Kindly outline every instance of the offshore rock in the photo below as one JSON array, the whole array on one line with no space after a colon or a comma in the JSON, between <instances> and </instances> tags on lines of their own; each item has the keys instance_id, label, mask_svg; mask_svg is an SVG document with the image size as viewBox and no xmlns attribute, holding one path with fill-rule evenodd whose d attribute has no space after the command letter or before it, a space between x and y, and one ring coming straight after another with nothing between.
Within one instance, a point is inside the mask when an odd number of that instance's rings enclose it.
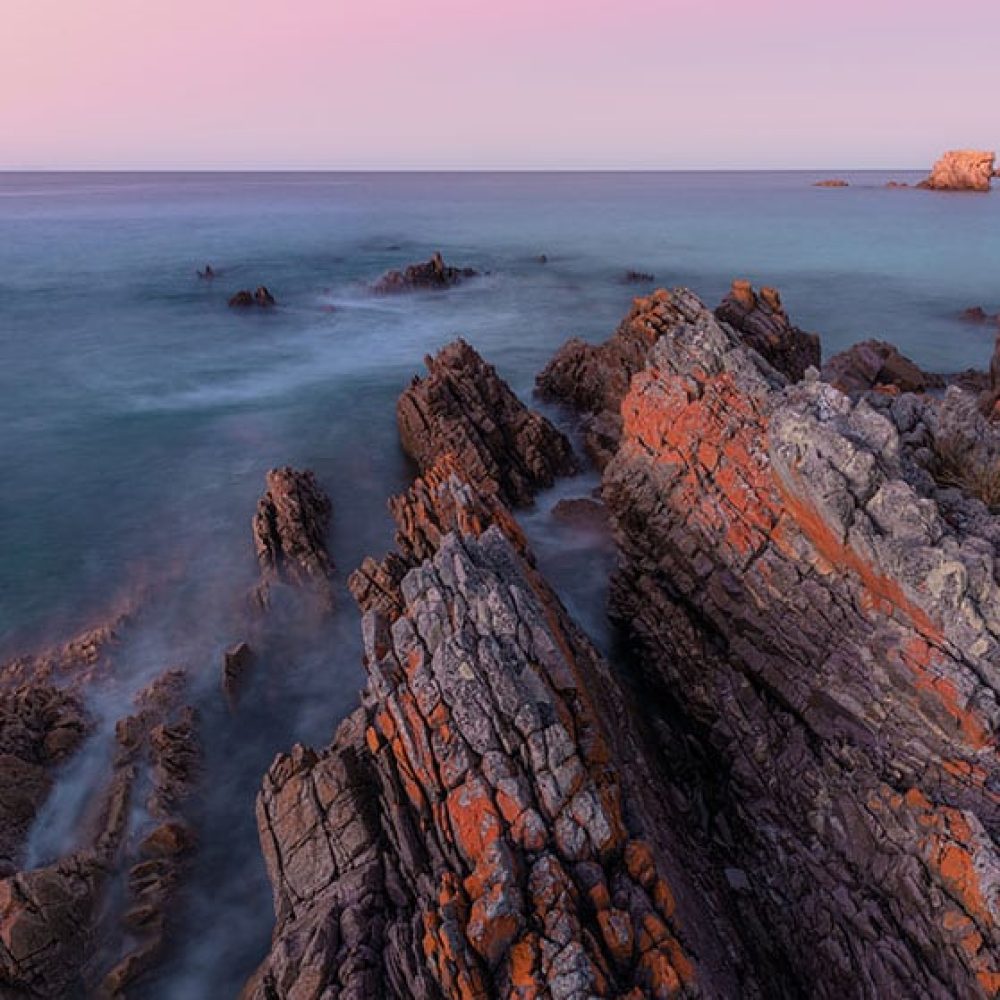
<instances>
[{"instance_id":1,"label":"offshore rock","mask_svg":"<svg viewBox=\"0 0 1000 1000\"><path fill-rule=\"evenodd\" d=\"M793 382L801 380L809 367L819 368L821 361L821 348L819 335L808 333L792 325L782 304L779 292L772 287L763 287L758 295L747 280L734 280L730 291L715 311L717 317L732 326L739 334L744 342L761 354L769 363Z\"/></svg>"},{"instance_id":2,"label":"offshore rock","mask_svg":"<svg viewBox=\"0 0 1000 1000\"><path fill-rule=\"evenodd\" d=\"M832 178L834 179L827 179L814 182L813 186L821 188L845 188L849 186L849 182L843 179Z\"/></svg>"},{"instance_id":3,"label":"offshore rock","mask_svg":"<svg viewBox=\"0 0 1000 1000\"><path fill-rule=\"evenodd\" d=\"M392 294L416 290L439 290L454 286L469 278L478 276L479 272L472 268L458 268L446 264L439 252L435 252L428 261L407 266L404 270L391 270L376 281L372 287L377 294Z\"/></svg>"},{"instance_id":4,"label":"offshore rock","mask_svg":"<svg viewBox=\"0 0 1000 1000\"><path fill-rule=\"evenodd\" d=\"M946 152L935 164L929 177L920 183L918 187L932 190L989 192L994 171L995 153L988 151L959 150Z\"/></svg>"},{"instance_id":5,"label":"offshore rock","mask_svg":"<svg viewBox=\"0 0 1000 1000\"><path fill-rule=\"evenodd\" d=\"M397 403L397 420L402 446L424 473L442 456L450 454L464 471L467 479L481 492L497 492L502 501L513 506L529 505L538 490L552 486L557 477L575 473L576 465L569 440L542 415L527 408L498 375L464 340L459 339L442 348L436 356L425 358L428 376L414 379Z\"/></svg>"},{"instance_id":6,"label":"offshore rock","mask_svg":"<svg viewBox=\"0 0 1000 1000\"><path fill-rule=\"evenodd\" d=\"M850 395L873 390L911 392L922 392L932 388L942 388L946 382L942 376L925 372L890 343L876 340L869 340L855 344L850 348L828 359L822 370L822 378L843 392Z\"/></svg>"},{"instance_id":7,"label":"offshore rock","mask_svg":"<svg viewBox=\"0 0 1000 1000\"><path fill-rule=\"evenodd\" d=\"M257 804L261 839L275 895L276 926L270 955L247 986L243 997L525 998L653 997L761 995L749 973L736 980L732 924L715 902L718 889L709 873L694 889L694 859L672 865L669 855L670 823L609 670L523 554L523 537L485 519L484 502L453 460L445 460L394 506L403 547L392 556L395 595L361 587L367 684L361 708L342 724L330 748L318 753L300 746L274 761Z\"/></svg>"},{"instance_id":8,"label":"offshore rock","mask_svg":"<svg viewBox=\"0 0 1000 1000\"><path fill-rule=\"evenodd\" d=\"M622 447L604 472L604 494L614 519L623 562L613 584L613 606L637 653L666 759L690 765L689 787L710 803L706 833L731 881L747 939L772 958L770 996L986 998L1000 993L1000 768L997 755L1000 679L1000 524L980 503L937 487L918 463L919 442L909 436L936 407L910 393L881 400L881 410L812 379L791 387L725 326L706 315L660 339L624 401Z\"/></svg>"},{"instance_id":9,"label":"offshore rock","mask_svg":"<svg viewBox=\"0 0 1000 1000\"><path fill-rule=\"evenodd\" d=\"M647 296L635 299L628 314L608 340L596 345L574 338L566 342L536 379L536 390L540 398L569 405L582 416L584 442L588 453L598 467L603 467L616 450L621 428L620 407L632 376L644 368L651 348L660 337L678 325L693 319L704 306L693 294L685 290L671 292L660 289Z\"/></svg>"},{"instance_id":10,"label":"offshore rock","mask_svg":"<svg viewBox=\"0 0 1000 1000\"><path fill-rule=\"evenodd\" d=\"M254 291L242 290L234 294L229 300L228 305L232 308L248 308L255 307L266 309L276 306L276 300L265 286L260 286Z\"/></svg>"},{"instance_id":11,"label":"offshore rock","mask_svg":"<svg viewBox=\"0 0 1000 1000\"><path fill-rule=\"evenodd\" d=\"M332 581L333 567L327 551L326 540L332 514L332 503L321 489L312 470L296 470L288 466L271 470L266 474L267 489L259 501L252 525L255 549L262 580L254 592L255 600L265 609L269 604L271 588L276 584L285 584L305 589L315 596L323 608L332 610L334 602Z\"/></svg>"}]
</instances>

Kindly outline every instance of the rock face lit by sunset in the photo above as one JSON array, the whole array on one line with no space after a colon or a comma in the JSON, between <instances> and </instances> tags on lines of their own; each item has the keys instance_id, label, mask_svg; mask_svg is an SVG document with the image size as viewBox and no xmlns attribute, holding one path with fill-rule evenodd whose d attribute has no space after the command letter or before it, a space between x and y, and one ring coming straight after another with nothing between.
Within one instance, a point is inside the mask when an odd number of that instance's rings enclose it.
<instances>
[{"instance_id":1,"label":"rock face lit by sunset","mask_svg":"<svg viewBox=\"0 0 1000 1000\"><path fill-rule=\"evenodd\" d=\"M42 1000L950 1000L1000 997L1000 131L994 95L1000 7L975 0L960 10L876 0L828 7L780 2L312 3L7 0L0 44L0 998Z\"/></svg>"}]
</instances>

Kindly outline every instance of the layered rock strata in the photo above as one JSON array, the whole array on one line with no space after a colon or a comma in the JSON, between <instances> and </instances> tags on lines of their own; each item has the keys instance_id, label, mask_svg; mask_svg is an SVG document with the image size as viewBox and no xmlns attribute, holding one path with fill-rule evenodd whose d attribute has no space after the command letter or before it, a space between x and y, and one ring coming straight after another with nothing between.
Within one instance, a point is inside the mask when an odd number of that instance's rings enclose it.
<instances>
[{"instance_id":1,"label":"layered rock strata","mask_svg":"<svg viewBox=\"0 0 1000 1000\"><path fill-rule=\"evenodd\" d=\"M397 419L402 446L423 472L429 470L442 455L452 455L469 479L481 492L496 492L504 503L515 506L529 504L538 490L553 485L557 477L577 471L570 443L544 416L525 407L496 372L462 339L450 343L434 356L425 358L428 375L415 379L397 402Z\"/></svg>"},{"instance_id":2,"label":"layered rock strata","mask_svg":"<svg viewBox=\"0 0 1000 1000\"><path fill-rule=\"evenodd\" d=\"M277 922L271 953L244 993L249 998L305 996L374 997L664 997L739 993L733 931L710 883L693 890L693 864L672 864L664 796L654 789L623 702L605 665L526 558L523 536L506 520L495 522L457 464L447 459L393 506L403 544L382 573L367 571L351 580L363 608L367 684L360 708L341 726L332 745L319 753L300 747L274 761L257 804L262 843L275 893ZM752 976L743 978L743 996L759 995Z\"/></svg>"},{"instance_id":3,"label":"layered rock strata","mask_svg":"<svg viewBox=\"0 0 1000 1000\"><path fill-rule=\"evenodd\" d=\"M705 833L727 873L748 939L773 958L769 996L989 998L1000 993L1000 769L996 752L1000 707L1000 522L975 501L937 486L919 463L918 425L933 421L933 403L908 394L882 400L878 410L816 380L793 387L706 311L659 340L623 402L622 446L605 471L604 489L624 561L613 583L613 609L634 644L665 756L695 764L691 787L706 798Z\"/></svg>"},{"instance_id":4,"label":"layered rock strata","mask_svg":"<svg viewBox=\"0 0 1000 1000\"><path fill-rule=\"evenodd\" d=\"M757 294L748 280L734 280L730 291L715 311L717 318L733 327L744 342L758 352L774 367L793 381L801 380L810 367L819 368L821 361L820 337L792 325L783 306L779 292L771 287L763 287Z\"/></svg>"},{"instance_id":5,"label":"layered rock strata","mask_svg":"<svg viewBox=\"0 0 1000 1000\"><path fill-rule=\"evenodd\" d=\"M994 175L995 153L990 151L960 150L946 152L934 165L928 177L917 186L931 190L989 192L993 175Z\"/></svg>"},{"instance_id":6,"label":"layered rock strata","mask_svg":"<svg viewBox=\"0 0 1000 1000\"><path fill-rule=\"evenodd\" d=\"M267 474L267 489L259 501L252 523L254 545L261 578L253 597L263 607L269 606L273 585L284 584L304 588L316 597L323 608L332 609L335 600L331 579L333 568L326 546L333 506L311 470L296 470L288 466L270 470Z\"/></svg>"}]
</instances>

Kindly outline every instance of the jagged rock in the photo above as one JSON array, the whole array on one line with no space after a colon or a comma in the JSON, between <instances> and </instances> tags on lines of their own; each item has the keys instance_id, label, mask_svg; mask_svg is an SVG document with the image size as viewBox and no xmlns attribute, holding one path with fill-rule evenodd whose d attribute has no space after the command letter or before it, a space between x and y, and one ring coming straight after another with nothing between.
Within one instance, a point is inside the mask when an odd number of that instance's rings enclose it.
<instances>
[{"instance_id":1,"label":"jagged rock","mask_svg":"<svg viewBox=\"0 0 1000 1000\"><path fill-rule=\"evenodd\" d=\"M79 747L89 729L89 721L80 699L70 692L43 684L21 686L9 692L0 693L0 875L8 875L18 870L23 862L22 846L38 811L47 798L53 782L52 770L71 756Z\"/></svg>"},{"instance_id":2,"label":"jagged rock","mask_svg":"<svg viewBox=\"0 0 1000 1000\"><path fill-rule=\"evenodd\" d=\"M0 880L0 995L58 998L82 995L118 998L163 950L168 908L182 876L185 855L194 840L179 814L194 785L199 759L192 709L183 705L184 672L168 670L136 697L136 713L119 721L116 728L117 751L106 788L79 829L77 849L53 863ZM116 881L127 871L122 928L115 929ZM160 824L136 841L130 838L145 811ZM141 789L148 793L145 804L135 801Z\"/></svg>"},{"instance_id":3,"label":"jagged rock","mask_svg":"<svg viewBox=\"0 0 1000 1000\"><path fill-rule=\"evenodd\" d=\"M252 649L247 642L240 642L225 651L223 657L223 669L222 686L224 695L230 708L234 708L238 700L248 674L253 666L254 656Z\"/></svg>"},{"instance_id":4,"label":"jagged rock","mask_svg":"<svg viewBox=\"0 0 1000 1000\"><path fill-rule=\"evenodd\" d=\"M845 188L849 186L849 182L842 179L827 179L814 182L813 186L821 188Z\"/></svg>"},{"instance_id":5,"label":"jagged rock","mask_svg":"<svg viewBox=\"0 0 1000 1000\"><path fill-rule=\"evenodd\" d=\"M464 340L459 339L442 348L436 356L425 358L428 376L414 379L397 403L397 419L402 447L424 472L446 453L452 455L470 481L482 492L497 492L504 502L514 505L530 504L537 490L551 486L557 477L574 473L576 467L570 443L546 418L525 406L496 373Z\"/></svg>"},{"instance_id":6,"label":"jagged rock","mask_svg":"<svg viewBox=\"0 0 1000 1000\"><path fill-rule=\"evenodd\" d=\"M734 280L730 291L715 311L718 318L732 326L746 343L757 351L772 365L793 381L802 380L808 368L821 366L821 348L819 335L806 332L792 325L782 304L779 292L772 287L762 287L758 296L748 280Z\"/></svg>"},{"instance_id":7,"label":"jagged rock","mask_svg":"<svg viewBox=\"0 0 1000 1000\"><path fill-rule=\"evenodd\" d=\"M332 504L320 487L312 470L295 470L288 466L270 470L267 474L267 489L259 502L252 526L256 553L262 579L253 595L262 608L269 605L272 585L279 583L305 588L315 595L323 608L332 609L334 602L332 582L333 567L326 548L326 539L332 514Z\"/></svg>"},{"instance_id":8,"label":"jagged rock","mask_svg":"<svg viewBox=\"0 0 1000 1000\"><path fill-rule=\"evenodd\" d=\"M445 264L440 252L435 252L428 261L407 266L404 270L391 270L378 279L372 287L377 294L389 294L417 290L444 289L458 284L467 278L476 277L480 273L471 267L458 268Z\"/></svg>"},{"instance_id":9,"label":"jagged rock","mask_svg":"<svg viewBox=\"0 0 1000 1000\"><path fill-rule=\"evenodd\" d=\"M267 309L276 305L276 300L265 286L258 286L256 291L242 290L234 294L229 300L228 305L233 308L242 308L257 307Z\"/></svg>"},{"instance_id":10,"label":"jagged rock","mask_svg":"<svg viewBox=\"0 0 1000 1000\"><path fill-rule=\"evenodd\" d=\"M661 338L623 403L623 443L604 473L604 494L615 523L623 564L613 583L613 610L632 641L645 682L647 715L679 780L706 802L706 834L730 880L746 940L772 959L769 996L850 996L993 997L1000 991L1000 769L996 751L1000 706L1000 525L981 505L937 488L916 461L920 447L910 440L918 415L934 411L932 401L911 395L854 402L824 382L808 380L792 386L707 313Z\"/></svg>"},{"instance_id":11,"label":"jagged rock","mask_svg":"<svg viewBox=\"0 0 1000 1000\"><path fill-rule=\"evenodd\" d=\"M855 394L881 389L893 389L903 392L922 392L932 388L942 388L946 382L942 376L924 372L893 345L883 341L870 340L854 344L851 348L828 359L822 370L822 378L846 394Z\"/></svg>"},{"instance_id":12,"label":"jagged rock","mask_svg":"<svg viewBox=\"0 0 1000 1000\"><path fill-rule=\"evenodd\" d=\"M569 405L582 415L585 448L596 465L601 468L615 451L620 433L620 405L633 375L644 367L651 347L663 334L696 314L701 305L693 294L657 290L648 296L635 299L630 311L611 337L602 344L593 345L574 337L566 342L536 379L536 390L541 398Z\"/></svg>"},{"instance_id":13,"label":"jagged rock","mask_svg":"<svg viewBox=\"0 0 1000 1000\"><path fill-rule=\"evenodd\" d=\"M612 675L522 552L523 536L510 539L499 524L485 522L482 499L454 463L444 462L393 507L405 545L392 557L400 566L394 599L364 602L365 663L369 676L362 707L341 726L330 748L319 753L300 747L274 761L257 804L261 838L274 890L277 922L270 955L247 987L244 998L311 996L374 997L648 997L761 995L747 969L738 985L733 962L733 927L716 902L713 875L693 889L694 862L672 866L669 857L670 825Z\"/></svg>"},{"instance_id":14,"label":"jagged rock","mask_svg":"<svg viewBox=\"0 0 1000 1000\"><path fill-rule=\"evenodd\" d=\"M988 192L994 172L995 153L987 151L960 150L946 152L935 164L929 177L920 183L918 187L931 190Z\"/></svg>"}]
</instances>

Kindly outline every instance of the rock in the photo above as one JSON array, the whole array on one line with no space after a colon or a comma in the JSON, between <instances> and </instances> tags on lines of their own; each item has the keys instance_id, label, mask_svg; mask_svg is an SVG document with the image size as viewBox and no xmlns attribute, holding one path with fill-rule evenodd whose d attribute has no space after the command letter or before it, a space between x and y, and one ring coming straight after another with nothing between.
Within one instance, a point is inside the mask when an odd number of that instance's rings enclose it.
<instances>
[{"instance_id":1,"label":"rock","mask_svg":"<svg viewBox=\"0 0 1000 1000\"><path fill-rule=\"evenodd\" d=\"M378 279L371 288L378 294L392 294L406 291L444 289L460 283L466 279L478 276L479 272L472 268L458 268L445 264L440 252L435 252L429 261L408 266L403 270L391 270Z\"/></svg>"},{"instance_id":2,"label":"rock","mask_svg":"<svg viewBox=\"0 0 1000 1000\"><path fill-rule=\"evenodd\" d=\"M884 186L888 189L898 189L909 188L910 184L907 182L900 182L893 180L889 180Z\"/></svg>"},{"instance_id":3,"label":"rock","mask_svg":"<svg viewBox=\"0 0 1000 1000\"><path fill-rule=\"evenodd\" d=\"M235 708L254 661L253 651L247 642L241 642L226 650L223 657L223 671L222 684L223 692L227 702L231 709Z\"/></svg>"},{"instance_id":4,"label":"rock","mask_svg":"<svg viewBox=\"0 0 1000 1000\"><path fill-rule=\"evenodd\" d=\"M594 345L575 338L566 342L536 379L536 391L542 399L563 403L581 414L585 447L591 458L600 469L616 451L620 430L620 405L633 375L644 368L650 348L666 332L696 314L700 304L691 293L657 290L648 296L635 299L630 311L611 337L602 344Z\"/></svg>"},{"instance_id":5,"label":"rock","mask_svg":"<svg viewBox=\"0 0 1000 1000\"><path fill-rule=\"evenodd\" d=\"M573 498L560 500L553 508L552 513L554 518L573 527L589 531L602 533L608 530L608 515L604 504L589 498Z\"/></svg>"},{"instance_id":6,"label":"rock","mask_svg":"<svg viewBox=\"0 0 1000 1000\"><path fill-rule=\"evenodd\" d=\"M216 277L216 273L210 264L206 264L203 270L198 270L197 274L200 279L211 280Z\"/></svg>"},{"instance_id":7,"label":"rock","mask_svg":"<svg viewBox=\"0 0 1000 1000\"><path fill-rule=\"evenodd\" d=\"M275 899L276 925L270 954L242 994L247 1000L277 996L432 997L526 997L741 995L732 961L734 928L723 908L699 922L691 905L713 908L714 874L695 892L689 878L696 864L672 865L666 856L671 827L662 797L651 793L650 773L611 673L524 555L500 525L482 522L484 500L448 459L393 507L404 546L392 557L405 566L396 601L364 606L365 664L369 677L360 708L341 725L330 747L317 753L301 746L274 761L258 801L258 823ZM742 996L760 996L752 972L745 972ZM697 965L692 952L704 935L705 964ZM433 542L425 524L450 528Z\"/></svg>"},{"instance_id":8,"label":"rock","mask_svg":"<svg viewBox=\"0 0 1000 1000\"><path fill-rule=\"evenodd\" d=\"M544 416L525 407L498 375L464 340L456 340L425 360L429 375L415 379L397 403L397 420L403 450L426 472L443 456L450 453L479 492L497 492L501 500L510 505L529 505L538 490L552 486L558 476L571 475L577 470L570 443Z\"/></svg>"},{"instance_id":9,"label":"rock","mask_svg":"<svg viewBox=\"0 0 1000 1000\"><path fill-rule=\"evenodd\" d=\"M963 310L959 315L959 319L965 322L977 324L993 324L1000 325L1000 313L994 314L988 314L980 305Z\"/></svg>"},{"instance_id":10,"label":"rock","mask_svg":"<svg viewBox=\"0 0 1000 1000\"><path fill-rule=\"evenodd\" d=\"M535 261L540 264L546 264L550 261L546 254L540 254L536 256Z\"/></svg>"},{"instance_id":11,"label":"rock","mask_svg":"<svg viewBox=\"0 0 1000 1000\"><path fill-rule=\"evenodd\" d=\"M604 496L613 518L622 560L611 591L613 611L630 639L643 680L645 715L680 786L706 805L705 830L720 869L736 871L732 901L742 916L746 955L769 956L767 995L988 997L1000 990L1000 853L1000 770L996 749L1000 710L1000 521L974 502L938 489L918 465L925 421L939 404L910 394L853 400L818 379L789 386L726 326L706 313L660 338L624 401L621 447L604 471Z\"/></svg>"},{"instance_id":12,"label":"rock","mask_svg":"<svg viewBox=\"0 0 1000 1000\"><path fill-rule=\"evenodd\" d=\"M903 392L922 392L930 388L941 388L946 382L941 376L924 372L912 361L900 353L896 347L884 341L868 340L854 345L847 350L831 357L823 367L822 378L845 393L852 394L882 389L896 389Z\"/></svg>"},{"instance_id":13,"label":"rock","mask_svg":"<svg viewBox=\"0 0 1000 1000\"><path fill-rule=\"evenodd\" d=\"M849 182L842 179L827 179L814 182L813 186L821 188L845 188L849 186Z\"/></svg>"},{"instance_id":14,"label":"rock","mask_svg":"<svg viewBox=\"0 0 1000 1000\"><path fill-rule=\"evenodd\" d=\"M234 294L229 300L228 305L233 308L242 308L257 307L267 309L277 304L273 296L265 286L259 286L253 293L248 290L242 290Z\"/></svg>"},{"instance_id":15,"label":"rock","mask_svg":"<svg viewBox=\"0 0 1000 1000\"><path fill-rule=\"evenodd\" d=\"M629 270L625 273L624 280L626 284L645 284L655 282L655 275L650 273L636 270Z\"/></svg>"},{"instance_id":16,"label":"rock","mask_svg":"<svg viewBox=\"0 0 1000 1000\"><path fill-rule=\"evenodd\" d=\"M758 297L748 280L735 280L730 291L716 310L716 316L733 327L747 344L760 353L769 363L792 381L803 379L807 368L821 366L821 347L818 335L806 332L792 325L782 305L780 295L776 289L763 286Z\"/></svg>"},{"instance_id":17,"label":"rock","mask_svg":"<svg viewBox=\"0 0 1000 1000\"><path fill-rule=\"evenodd\" d=\"M262 580L253 595L261 607L269 607L271 588L276 584L284 584L307 589L324 609L332 610L334 603L332 580L333 566L325 546L332 515L332 504L320 487L312 470L296 470L288 466L268 471L266 479L267 489L258 504L252 525L255 549Z\"/></svg>"},{"instance_id":18,"label":"rock","mask_svg":"<svg viewBox=\"0 0 1000 1000\"><path fill-rule=\"evenodd\" d=\"M936 162L929 177L920 183L918 187L932 190L988 192L994 171L995 153L986 151L961 150L947 152Z\"/></svg>"}]
</instances>

